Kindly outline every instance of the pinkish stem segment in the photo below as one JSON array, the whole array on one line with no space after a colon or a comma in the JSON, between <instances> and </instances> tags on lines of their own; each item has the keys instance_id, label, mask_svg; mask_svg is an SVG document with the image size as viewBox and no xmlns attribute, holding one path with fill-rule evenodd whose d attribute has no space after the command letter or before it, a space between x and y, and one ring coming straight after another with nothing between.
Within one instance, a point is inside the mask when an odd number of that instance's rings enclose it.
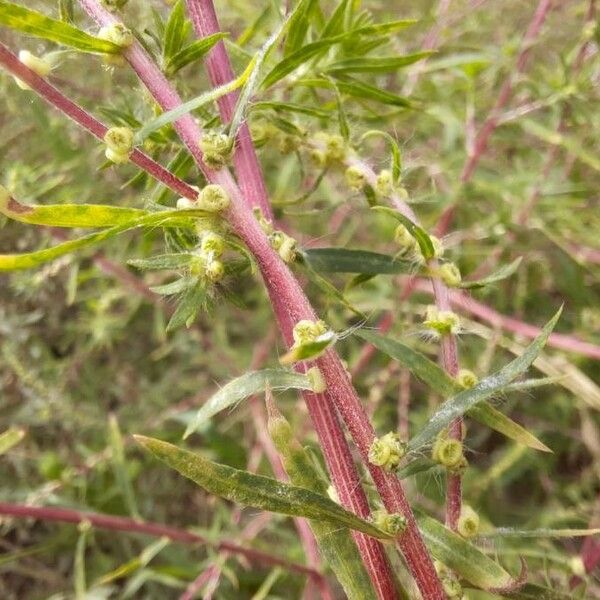
<instances>
[{"instance_id":1,"label":"pinkish stem segment","mask_svg":"<svg viewBox=\"0 0 600 600\"><path fill-rule=\"evenodd\" d=\"M260 165L253 144L248 124L245 122L239 127L233 159L236 174L243 196L250 201L251 205L259 207L267 218L272 219L273 215ZM219 23L212 0L187 0L188 11L196 33L199 38L205 37L220 31ZM231 64L223 41L219 41L212 49L206 57L205 62L213 88L218 87L231 81L235 78ZM240 92L236 91L221 97L217 102L223 123L230 123Z\"/></svg>"}]
</instances>

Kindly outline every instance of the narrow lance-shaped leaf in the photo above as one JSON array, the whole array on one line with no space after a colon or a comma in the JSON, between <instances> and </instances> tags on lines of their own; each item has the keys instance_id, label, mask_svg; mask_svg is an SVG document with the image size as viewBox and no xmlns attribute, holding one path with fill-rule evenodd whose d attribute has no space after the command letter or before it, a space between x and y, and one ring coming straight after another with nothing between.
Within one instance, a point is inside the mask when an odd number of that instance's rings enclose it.
<instances>
[{"instance_id":1,"label":"narrow lance-shaped leaf","mask_svg":"<svg viewBox=\"0 0 600 600\"><path fill-rule=\"evenodd\" d=\"M539 336L535 338L522 354L495 374L484 379L472 388L460 393L443 403L419 434L410 441L409 448L414 451L427 443L453 420L461 416L467 411L497 393L501 392L504 387L527 370L542 349L562 312L562 307L543 329Z\"/></svg>"},{"instance_id":2,"label":"narrow lance-shaped leaf","mask_svg":"<svg viewBox=\"0 0 600 600\"><path fill-rule=\"evenodd\" d=\"M278 41L286 30L290 21L301 8L302 4L299 4L293 12L287 17L276 31L271 35L252 59L252 67L247 77L243 88L237 101L231 120L229 128L229 136L233 141L237 135L238 130L245 118L247 109L251 98L255 91L258 85L258 81L262 66L267 57Z\"/></svg>"},{"instance_id":3,"label":"narrow lance-shaped leaf","mask_svg":"<svg viewBox=\"0 0 600 600\"><path fill-rule=\"evenodd\" d=\"M394 274L410 272L412 267L411 263L384 254L363 250L340 248L317 248L302 251L302 257L316 272L376 274Z\"/></svg>"},{"instance_id":4,"label":"narrow lance-shaped leaf","mask_svg":"<svg viewBox=\"0 0 600 600\"><path fill-rule=\"evenodd\" d=\"M466 281L463 280L458 287L465 289L473 289L480 288L505 279L511 276L516 272L522 261L522 257L519 257L509 264L502 267L488 276L478 280Z\"/></svg>"},{"instance_id":5,"label":"narrow lance-shaped leaf","mask_svg":"<svg viewBox=\"0 0 600 600\"><path fill-rule=\"evenodd\" d=\"M163 54L165 59L168 59L180 50L184 42L185 28L185 10L183 0L177 0L169 16L165 29L163 40Z\"/></svg>"},{"instance_id":6,"label":"narrow lance-shaped leaf","mask_svg":"<svg viewBox=\"0 0 600 600\"><path fill-rule=\"evenodd\" d=\"M195 209L185 209L152 213L117 226L73 240L68 241L46 249L29 253L0 255L0 271L9 271L35 268L45 263L79 250L96 245L129 230L145 226L170 226L174 224L180 225L185 224L185 217L199 217L206 216L206 212Z\"/></svg>"},{"instance_id":7,"label":"narrow lance-shaped leaf","mask_svg":"<svg viewBox=\"0 0 600 600\"><path fill-rule=\"evenodd\" d=\"M4 454L21 441L25 436L25 430L15 427L11 427L0 435L0 455Z\"/></svg>"},{"instance_id":8,"label":"narrow lance-shaped leaf","mask_svg":"<svg viewBox=\"0 0 600 600\"><path fill-rule=\"evenodd\" d=\"M424 355L410 347L377 333L365 330L357 332L359 336L404 365L416 376L445 398L449 397L462 389L443 369ZM482 403L466 411L469 416L517 442L538 450L547 452L552 451L531 433L502 413L486 403ZM514 383L503 388L503 392L509 391ZM534 384L538 380L533 380Z\"/></svg>"},{"instance_id":9,"label":"narrow lance-shaped leaf","mask_svg":"<svg viewBox=\"0 0 600 600\"><path fill-rule=\"evenodd\" d=\"M573 596L569 594L565 594L559 591L541 586L536 584L527 583L517 590L503 593L503 597L515 600L573 600Z\"/></svg>"},{"instance_id":10,"label":"narrow lance-shaped leaf","mask_svg":"<svg viewBox=\"0 0 600 600\"><path fill-rule=\"evenodd\" d=\"M111 42L90 35L63 21L54 19L36 11L2 0L0 4L0 24L16 30L86 52L115 54L121 51L119 46Z\"/></svg>"},{"instance_id":11,"label":"narrow lance-shaped leaf","mask_svg":"<svg viewBox=\"0 0 600 600\"><path fill-rule=\"evenodd\" d=\"M175 311L167 324L166 331L169 332L183 326L190 327L200 309L203 307L206 297L206 290L199 281L196 285L188 287L184 292L179 302Z\"/></svg>"},{"instance_id":12,"label":"narrow lance-shaped leaf","mask_svg":"<svg viewBox=\"0 0 600 600\"><path fill-rule=\"evenodd\" d=\"M284 55L287 56L299 49L302 45L309 27L309 16L314 0L301 0L294 11L289 20L289 28L284 45Z\"/></svg>"},{"instance_id":13,"label":"narrow lance-shaped leaf","mask_svg":"<svg viewBox=\"0 0 600 600\"><path fill-rule=\"evenodd\" d=\"M202 94L191 100L186 102L171 110L163 113L155 119L144 125L135 135L135 143L140 144L153 132L177 120L188 113L217 100L218 99L241 87L245 82L253 67L254 59L252 59L247 67L239 77L223 85Z\"/></svg>"},{"instance_id":14,"label":"narrow lance-shaped leaf","mask_svg":"<svg viewBox=\"0 0 600 600\"><path fill-rule=\"evenodd\" d=\"M110 227L123 224L149 214L145 210L106 205L82 204L32 205L23 205L12 198L4 199L0 193L0 213L16 221L31 224L56 227L87 227L91 228Z\"/></svg>"},{"instance_id":15,"label":"narrow lance-shaped leaf","mask_svg":"<svg viewBox=\"0 0 600 600\"><path fill-rule=\"evenodd\" d=\"M429 56L435 52L429 51L425 51L409 55L401 56L375 57L354 57L335 62L327 66L325 71L331 73L376 73L376 74L393 72L403 67L413 64L418 61Z\"/></svg>"},{"instance_id":16,"label":"narrow lance-shaped leaf","mask_svg":"<svg viewBox=\"0 0 600 600\"><path fill-rule=\"evenodd\" d=\"M497 528L492 531L481 533L481 537L492 538L500 537L507 538L565 538L595 536L600 534L600 528L580 529L552 529L544 528L528 530L524 530L509 528Z\"/></svg>"},{"instance_id":17,"label":"narrow lance-shaped leaf","mask_svg":"<svg viewBox=\"0 0 600 600\"><path fill-rule=\"evenodd\" d=\"M515 583L513 577L499 565L484 554L472 544L447 528L437 520L425 515L419 515L417 519L419 528L427 545L433 556L475 586L487 590L509 588Z\"/></svg>"},{"instance_id":18,"label":"narrow lance-shaped leaf","mask_svg":"<svg viewBox=\"0 0 600 600\"><path fill-rule=\"evenodd\" d=\"M215 394L208 399L198 411L194 420L188 427L184 434L184 440L204 422L223 410L233 406L242 400L254 395L265 391L269 387L276 390L294 389L311 390L311 385L307 375L282 369L265 369L258 371L251 371L229 382Z\"/></svg>"},{"instance_id":19,"label":"narrow lance-shaped leaf","mask_svg":"<svg viewBox=\"0 0 600 600\"><path fill-rule=\"evenodd\" d=\"M388 534L367 521L344 509L337 503L322 495L307 489L283 483L268 477L253 474L210 461L196 454L159 440L142 436L135 436L136 440L162 461L212 494L242 505L282 514L326 521L341 527L347 527L381 539L390 538Z\"/></svg>"},{"instance_id":20,"label":"narrow lance-shaped leaf","mask_svg":"<svg viewBox=\"0 0 600 600\"><path fill-rule=\"evenodd\" d=\"M179 51L168 59L165 66L165 72L171 77L184 67L201 58L211 50L217 43L228 35L226 32L218 32L195 41Z\"/></svg>"}]
</instances>

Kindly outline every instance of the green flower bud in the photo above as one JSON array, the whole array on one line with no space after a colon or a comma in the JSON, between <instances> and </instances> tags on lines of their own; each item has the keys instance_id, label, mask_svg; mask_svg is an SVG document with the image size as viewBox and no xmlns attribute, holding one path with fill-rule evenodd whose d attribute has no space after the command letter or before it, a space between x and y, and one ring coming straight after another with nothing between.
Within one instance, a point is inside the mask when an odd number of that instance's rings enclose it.
<instances>
[{"instance_id":1,"label":"green flower bud","mask_svg":"<svg viewBox=\"0 0 600 600\"><path fill-rule=\"evenodd\" d=\"M113 127L108 129L103 139L107 147L105 153L106 157L113 162L119 164L127 163L133 150L134 133L129 127Z\"/></svg>"},{"instance_id":2,"label":"green flower bud","mask_svg":"<svg viewBox=\"0 0 600 600\"><path fill-rule=\"evenodd\" d=\"M220 257L223 253L225 248L225 243L223 237L216 233L209 231L205 231L202 236L200 247L202 252L210 255L214 258Z\"/></svg>"},{"instance_id":3,"label":"green flower bud","mask_svg":"<svg viewBox=\"0 0 600 600\"><path fill-rule=\"evenodd\" d=\"M393 536L397 536L404 532L407 526L407 523L405 517L399 513L389 513L383 509L373 511L371 519L374 524L380 529Z\"/></svg>"},{"instance_id":4,"label":"green flower bud","mask_svg":"<svg viewBox=\"0 0 600 600\"><path fill-rule=\"evenodd\" d=\"M440 335L455 334L460 331L460 321L458 316L452 311L439 311L436 306L431 305L426 308L426 316L424 322L425 326Z\"/></svg>"},{"instance_id":5,"label":"green flower bud","mask_svg":"<svg viewBox=\"0 0 600 600\"><path fill-rule=\"evenodd\" d=\"M98 36L100 38L111 42L123 49L129 48L134 42L135 38L131 30L121 23L114 23L104 27L99 31Z\"/></svg>"},{"instance_id":6,"label":"green flower bud","mask_svg":"<svg viewBox=\"0 0 600 600\"><path fill-rule=\"evenodd\" d=\"M295 135L283 134L278 135L278 150L283 154L290 154L297 151L300 148L302 140L301 138Z\"/></svg>"},{"instance_id":7,"label":"green flower bud","mask_svg":"<svg viewBox=\"0 0 600 600\"><path fill-rule=\"evenodd\" d=\"M440 267L439 271L439 275L443 282L449 287L457 287L460 285L462 277L459 269L455 263L446 263Z\"/></svg>"},{"instance_id":8,"label":"green flower bud","mask_svg":"<svg viewBox=\"0 0 600 600\"><path fill-rule=\"evenodd\" d=\"M208 279L212 282L216 282L220 281L223 277L225 273L225 269L223 263L218 260L212 260L206 265L205 269L205 273Z\"/></svg>"},{"instance_id":9,"label":"green flower bud","mask_svg":"<svg viewBox=\"0 0 600 600\"><path fill-rule=\"evenodd\" d=\"M316 149L311 149L309 153L310 158L316 166L320 168L324 168L327 163L327 159L326 154L322 150Z\"/></svg>"},{"instance_id":10,"label":"green flower bud","mask_svg":"<svg viewBox=\"0 0 600 600\"><path fill-rule=\"evenodd\" d=\"M393 471L397 469L407 450L407 443L401 440L399 435L395 432L390 432L379 438L375 438L370 447L368 455L368 459L370 463L379 466L388 471Z\"/></svg>"},{"instance_id":11,"label":"green flower bud","mask_svg":"<svg viewBox=\"0 0 600 600\"><path fill-rule=\"evenodd\" d=\"M328 331L327 325L321 320L314 322L310 320L301 320L294 326L292 334L295 344L304 344L312 342Z\"/></svg>"},{"instance_id":12,"label":"green flower bud","mask_svg":"<svg viewBox=\"0 0 600 600\"><path fill-rule=\"evenodd\" d=\"M456 378L457 383L462 387L466 389L474 387L479 381L477 375L471 371L467 369L460 369L460 370Z\"/></svg>"},{"instance_id":13,"label":"green flower bud","mask_svg":"<svg viewBox=\"0 0 600 600\"><path fill-rule=\"evenodd\" d=\"M464 462L463 445L461 441L449 438L441 438L438 436L432 450L432 459L449 469L457 469L462 467Z\"/></svg>"},{"instance_id":14,"label":"green flower bud","mask_svg":"<svg viewBox=\"0 0 600 600\"><path fill-rule=\"evenodd\" d=\"M230 200L229 196L222 186L214 184L209 184L202 189L199 195L198 200L197 207L208 212L221 212L226 210L230 204Z\"/></svg>"},{"instance_id":15,"label":"green flower bud","mask_svg":"<svg viewBox=\"0 0 600 600\"><path fill-rule=\"evenodd\" d=\"M294 238L285 234L284 233L284 237L278 249L278 253L281 258L284 262L289 263L293 262L296 258L297 242Z\"/></svg>"},{"instance_id":16,"label":"green flower bud","mask_svg":"<svg viewBox=\"0 0 600 600\"><path fill-rule=\"evenodd\" d=\"M478 535L480 523L480 517L471 507L463 504L457 525L457 532L463 537L469 539Z\"/></svg>"},{"instance_id":17,"label":"green flower bud","mask_svg":"<svg viewBox=\"0 0 600 600\"><path fill-rule=\"evenodd\" d=\"M405 251L411 250L415 249L416 241L405 226L400 223L396 228L394 234L394 239L397 244Z\"/></svg>"},{"instance_id":18,"label":"green flower bud","mask_svg":"<svg viewBox=\"0 0 600 600\"><path fill-rule=\"evenodd\" d=\"M202 276L205 272L205 263L204 259L200 256L193 256L189 264L189 269L190 275L194 277L198 277Z\"/></svg>"},{"instance_id":19,"label":"green flower bud","mask_svg":"<svg viewBox=\"0 0 600 600\"><path fill-rule=\"evenodd\" d=\"M203 154L203 160L211 169L219 169L228 164L233 150L233 146L228 136L222 133L213 131L209 131L204 133L199 143L199 146Z\"/></svg>"},{"instance_id":20,"label":"green flower bud","mask_svg":"<svg viewBox=\"0 0 600 600\"><path fill-rule=\"evenodd\" d=\"M357 166L351 166L346 169L345 174L345 178L348 185L351 189L357 191L361 191L364 187L367 181L365 173Z\"/></svg>"},{"instance_id":21,"label":"green flower bud","mask_svg":"<svg viewBox=\"0 0 600 600\"><path fill-rule=\"evenodd\" d=\"M308 369L307 374L311 387L312 391L315 393L322 393L326 391L327 387L326 382L322 373L319 368L315 366Z\"/></svg>"},{"instance_id":22,"label":"green flower bud","mask_svg":"<svg viewBox=\"0 0 600 600\"><path fill-rule=\"evenodd\" d=\"M375 190L378 195L382 197L388 197L392 194L393 188L393 179L391 171L386 168L378 173L375 186Z\"/></svg>"}]
</instances>

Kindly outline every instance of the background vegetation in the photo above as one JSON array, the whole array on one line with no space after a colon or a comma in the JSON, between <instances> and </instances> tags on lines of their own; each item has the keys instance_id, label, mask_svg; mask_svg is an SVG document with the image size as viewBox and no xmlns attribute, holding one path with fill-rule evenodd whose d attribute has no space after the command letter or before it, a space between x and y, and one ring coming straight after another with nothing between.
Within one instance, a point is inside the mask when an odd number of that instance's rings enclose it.
<instances>
[{"instance_id":1,"label":"background vegetation","mask_svg":"<svg viewBox=\"0 0 600 600\"><path fill-rule=\"evenodd\" d=\"M365 0L362 4L377 22L414 17L419 21L372 50L372 55L407 55L431 46L437 53L394 72L359 74L360 81L412 101L410 108L346 90L341 103L354 143L369 129L385 130L397 140L402 153L403 187L426 228L432 231L448 206L455 204L454 220L443 243L465 278L482 276L522 256L515 275L482 289L454 292L465 330L458 341L462 365L482 376L497 370L522 350L530 336L524 323L541 326L564 304L557 331L568 337L553 339L535 363L535 375L557 378L552 385L495 398L495 405L553 449L547 454L522 446L471 420L468 425L469 464L465 477L465 498L480 514L483 529L586 528L597 524L600 457L599 435L600 258L598 69L596 18L587 1L554 2L532 41L527 62L518 68L524 36L538 3L508 0L419 2ZM218 551L217 542L227 539L300 564L306 560L291 519L244 510L204 492L136 446L130 434L144 434L179 444L189 416L223 384L255 366L276 366L283 349L261 281L247 272L227 283L190 326L165 331L178 297L158 297L146 287L170 281L169 272L140 273L125 263L163 251L165 242L160 229L121 235L102 248L69 255L35 270L0 275L0 430L22 428L25 438L1 456L0 499L6 503L64 507L143 519L198 531L210 544L187 545L146 536L37 520L5 518L1 521L0 596L7 599L64 598L177 598L199 574L210 568L217 598L302 598L305 575ZM249 115L277 218L305 249L319 246L361 248L394 255L394 221L370 211L364 195L348 188L342 173L332 169L323 177L304 151L286 153L298 127L311 137L320 130L338 134L339 107L331 90L287 85L285 80L254 99L304 105L304 113L257 105ZM0 75L0 181L21 201L33 204L100 203L143 208L151 199L173 207L177 198L131 166L106 166L102 146L30 92L20 90L6 72ZM381 275L361 283L349 275L323 274L368 321L298 271L321 316L337 331L373 327L391 310L391 335L435 358L438 345L423 337L422 316L431 299L424 282L408 297L401 297L409 275ZM104 121L116 124L151 121L157 110L129 68L106 68L99 57L71 52L62 54L51 78L58 87ZM598 550L595 540L495 537L483 538L482 547L517 573L520 555L527 560L531 581L568 593L573 575L585 576L573 597L600 598L600 590L589 557ZM416 433L427 421L440 398L383 353L376 352L353 380L379 432L402 427ZM216 461L273 475L261 443L266 430L262 405L243 403L207 421L185 444ZM237 73L278 23L279 2L230 0L216 5ZM130 0L122 14L158 55L170 8L161 2ZM53 231L4 220L0 238L0 253L25 252L57 243ZM411 502L441 517L445 491L441 474L434 469L405 479ZM290 390L276 396L301 441L322 461L303 402ZM185 99L211 88L199 60L181 70L173 79ZM472 176L460 182L480 130L492 114L498 122ZM389 146L379 137L357 145L359 154L378 169L390 167ZM152 137L152 153L164 166L177 155L180 145L167 127ZM26 48L38 55L57 46L1 28L0 39L13 50ZM349 334L336 346L351 369L356 366L365 341ZM57 2L29 1L20 3L58 17ZM195 113L204 124L215 124L212 104ZM74 23L92 32L91 22L75 6ZM179 171L190 184L199 180L189 161ZM505 104L493 112L507 81L513 85ZM483 592L467 591L469 599L495 597ZM319 2L324 15L330 15L335 3Z\"/></svg>"}]
</instances>

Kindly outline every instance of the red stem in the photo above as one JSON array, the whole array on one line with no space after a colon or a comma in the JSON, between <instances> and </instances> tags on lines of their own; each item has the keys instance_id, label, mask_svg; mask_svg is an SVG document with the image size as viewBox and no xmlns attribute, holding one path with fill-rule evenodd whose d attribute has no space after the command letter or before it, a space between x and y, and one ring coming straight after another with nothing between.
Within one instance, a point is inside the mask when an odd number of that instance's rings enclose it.
<instances>
[{"instance_id":1,"label":"red stem","mask_svg":"<svg viewBox=\"0 0 600 600\"><path fill-rule=\"evenodd\" d=\"M227 551L244 556L254 562L281 566L291 571L317 578L321 578L322 574L311 568L250 548L228 541L213 542L200 535L184 530L156 523L144 522L118 516L87 512L83 512L70 509L50 507L38 507L0 502L0 515L4 515L19 518L32 518L44 521L53 521L78 524L84 522L90 522L93 526L103 529L145 534L157 537L166 537L173 541L188 544L201 544L210 546L221 551Z\"/></svg>"},{"instance_id":2,"label":"red stem","mask_svg":"<svg viewBox=\"0 0 600 600\"><path fill-rule=\"evenodd\" d=\"M249 128L246 122L243 122L238 131L233 159L235 170L243 196L249 200L252 206L258 206L267 218L272 219L273 215L260 165L253 144ZM187 8L197 36L201 38L220 32L220 27L212 0L187 0ZM211 83L215 88L230 82L235 76L223 41L219 41L208 54L205 61ZM222 97L217 101L222 121L226 124L230 122L240 93L236 90Z\"/></svg>"}]
</instances>

